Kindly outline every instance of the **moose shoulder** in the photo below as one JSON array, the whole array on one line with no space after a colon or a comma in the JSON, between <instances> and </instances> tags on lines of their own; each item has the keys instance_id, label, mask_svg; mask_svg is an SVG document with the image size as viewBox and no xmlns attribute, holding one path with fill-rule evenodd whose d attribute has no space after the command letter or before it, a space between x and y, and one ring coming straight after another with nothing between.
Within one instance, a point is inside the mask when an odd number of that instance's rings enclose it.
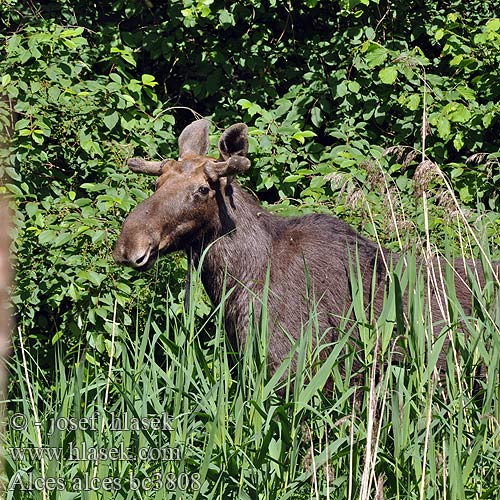
<instances>
[{"instance_id":1,"label":"moose shoulder","mask_svg":"<svg viewBox=\"0 0 500 500\"><path fill-rule=\"evenodd\" d=\"M219 139L219 159L207 156L209 146L208 121L198 120L185 127L179 138L179 159L154 162L133 158L127 163L133 171L158 176L154 194L135 208L125 220L113 254L115 261L142 270L149 268L160 255L183 249L197 266L202 259L202 282L212 301L217 304L221 301L223 289L233 289L225 304L226 329L233 343L244 346L248 329L251 303L256 318L266 279L269 285L268 306L270 340L269 359L271 366L277 367L290 352L291 338L298 338L311 315L309 309L313 303L314 315L320 332L327 332L323 341L334 342L342 319L349 315L352 293L350 282L352 261L358 262L363 281L365 306L373 306L375 314L381 310L386 278L386 265L399 259L399 254L392 254L361 235L343 221L327 215L308 215L296 218L287 218L274 215L265 210L234 180L234 176L250 168L250 162L246 157L248 145L246 124L236 124L227 129ZM456 293L466 313L470 311L471 296L464 279L457 278ZM466 276L465 263L457 260L455 267L457 276Z\"/></svg>"}]
</instances>

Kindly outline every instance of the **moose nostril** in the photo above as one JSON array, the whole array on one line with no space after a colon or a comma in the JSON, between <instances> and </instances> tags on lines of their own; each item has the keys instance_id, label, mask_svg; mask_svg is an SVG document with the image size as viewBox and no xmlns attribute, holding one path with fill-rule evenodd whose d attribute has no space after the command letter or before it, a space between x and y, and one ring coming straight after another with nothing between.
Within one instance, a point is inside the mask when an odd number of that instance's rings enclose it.
<instances>
[{"instance_id":1,"label":"moose nostril","mask_svg":"<svg viewBox=\"0 0 500 500\"><path fill-rule=\"evenodd\" d=\"M131 264L136 267L140 267L144 265L148 262L151 252L151 244L149 244L147 248L141 253L143 254L138 254L138 253L129 260L131 260Z\"/></svg>"},{"instance_id":2,"label":"moose nostril","mask_svg":"<svg viewBox=\"0 0 500 500\"><path fill-rule=\"evenodd\" d=\"M140 266L146 262L149 254L149 252L147 252L142 256L140 257L135 260L135 265Z\"/></svg>"}]
</instances>

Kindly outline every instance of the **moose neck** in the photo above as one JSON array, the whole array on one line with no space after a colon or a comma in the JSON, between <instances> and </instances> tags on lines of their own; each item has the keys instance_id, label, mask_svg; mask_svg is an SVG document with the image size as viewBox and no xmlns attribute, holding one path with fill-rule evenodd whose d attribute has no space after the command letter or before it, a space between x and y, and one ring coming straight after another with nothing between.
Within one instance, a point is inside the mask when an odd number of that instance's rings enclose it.
<instances>
[{"instance_id":1,"label":"moose neck","mask_svg":"<svg viewBox=\"0 0 500 500\"><path fill-rule=\"evenodd\" d=\"M196 267L202 262L201 275L203 284L213 303L220 303L224 287L228 290L236 285L242 285L244 289L259 287L264 284L271 248L272 240L269 228L276 216L269 213L255 201L253 197L242 190L238 183L233 181L222 186L217 192L219 212L212 230L204 234L203 239L194 244L188 251Z\"/></svg>"}]
</instances>

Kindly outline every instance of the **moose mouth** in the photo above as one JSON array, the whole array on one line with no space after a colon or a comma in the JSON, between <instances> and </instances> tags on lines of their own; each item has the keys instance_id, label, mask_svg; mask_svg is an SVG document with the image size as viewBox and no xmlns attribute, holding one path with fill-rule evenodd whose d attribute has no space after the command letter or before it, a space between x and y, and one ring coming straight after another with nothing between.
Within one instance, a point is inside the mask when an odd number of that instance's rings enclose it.
<instances>
[{"instance_id":1,"label":"moose mouth","mask_svg":"<svg viewBox=\"0 0 500 500\"><path fill-rule=\"evenodd\" d=\"M143 235L139 233L139 237L137 237L137 232L134 239L123 238L123 231L115 245L113 256L114 261L118 264L131 267L140 272L146 271L153 266L160 256L179 250L179 245L175 244L175 240L170 234L163 238L154 238L148 235Z\"/></svg>"},{"instance_id":2,"label":"moose mouth","mask_svg":"<svg viewBox=\"0 0 500 500\"><path fill-rule=\"evenodd\" d=\"M136 258L134 262L129 262L126 264L130 265L140 272L146 271L152 267L158 259L162 253L158 247L149 246L144 254L140 257Z\"/></svg>"},{"instance_id":3,"label":"moose mouth","mask_svg":"<svg viewBox=\"0 0 500 500\"><path fill-rule=\"evenodd\" d=\"M143 263L145 264L135 265L131 266L136 270L140 272L144 272L148 270L152 267L153 267L157 259L157 255L152 255Z\"/></svg>"},{"instance_id":4,"label":"moose mouth","mask_svg":"<svg viewBox=\"0 0 500 500\"><path fill-rule=\"evenodd\" d=\"M124 246L117 244L113 253L113 257L116 263L119 264L131 267L141 272L148 270L153 266L159 256L159 249L150 244L146 247L142 253L127 250Z\"/></svg>"}]
</instances>

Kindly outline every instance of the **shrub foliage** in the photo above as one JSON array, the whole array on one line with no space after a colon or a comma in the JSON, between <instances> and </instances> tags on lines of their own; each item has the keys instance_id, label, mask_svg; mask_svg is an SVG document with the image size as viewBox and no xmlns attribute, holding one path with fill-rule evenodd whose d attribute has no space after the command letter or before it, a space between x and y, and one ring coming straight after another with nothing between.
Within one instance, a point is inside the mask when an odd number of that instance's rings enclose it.
<instances>
[{"instance_id":1,"label":"shrub foliage","mask_svg":"<svg viewBox=\"0 0 500 500\"><path fill-rule=\"evenodd\" d=\"M0 2L0 118L2 129L3 190L12 194L16 212L15 250L18 272L13 297L20 327L46 375L56 364L56 347L63 345L69 360L86 343L86 360L102 375L101 361L112 351L110 338L117 309L129 333L144 326L153 312L160 329L182 313L183 279L186 264L180 255L163 261L152 271L144 275L114 266L110 253L124 216L150 192L150 181L127 171L124 160L132 155L159 158L175 155L177 133L196 116L210 117L215 131L242 120L250 126L252 170L243 181L266 202L279 202L274 209L285 214L324 211L343 217L359 229L394 249L413 245L428 230L437 243L463 253L458 233L467 217L493 244L500 245L500 21L496 1L469 1L302 0L286 2L271 0L170 0L34 1L4 0ZM170 298L158 288L158 275L170 284ZM200 299L195 314L205 318L208 306Z\"/></svg>"}]
</instances>

